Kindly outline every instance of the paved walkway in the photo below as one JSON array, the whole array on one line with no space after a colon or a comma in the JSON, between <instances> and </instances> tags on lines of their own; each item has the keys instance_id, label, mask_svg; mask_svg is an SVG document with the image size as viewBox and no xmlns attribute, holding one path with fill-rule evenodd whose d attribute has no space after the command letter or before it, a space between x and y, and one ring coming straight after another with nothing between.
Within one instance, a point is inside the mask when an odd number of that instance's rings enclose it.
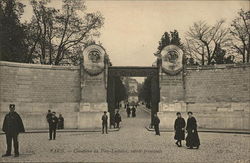
<instances>
[{"instance_id":1,"label":"paved walkway","mask_svg":"<svg viewBox=\"0 0 250 163\"><path fill-rule=\"evenodd\" d=\"M5 158L1 158L0 162L35 162L89 162L142 162L245 162L250 161L250 135L239 134L207 133L200 133L201 145L199 150L189 150L184 147L179 148L174 144L173 133L169 132L161 133L161 136L157 136L152 132L146 131L145 126L149 125L150 119L149 114L144 111L145 110L137 109L137 118L127 118L124 110L121 111L122 117L122 122L120 131L116 132L110 132L108 135L95 132L90 132L58 133L57 140L53 141L48 141L48 134L44 133L34 133L22 134L19 136L20 144L20 157L18 158L11 157ZM4 135L0 135L0 152L4 154L5 148L5 139Z\"/></svg>"}]
</instances>

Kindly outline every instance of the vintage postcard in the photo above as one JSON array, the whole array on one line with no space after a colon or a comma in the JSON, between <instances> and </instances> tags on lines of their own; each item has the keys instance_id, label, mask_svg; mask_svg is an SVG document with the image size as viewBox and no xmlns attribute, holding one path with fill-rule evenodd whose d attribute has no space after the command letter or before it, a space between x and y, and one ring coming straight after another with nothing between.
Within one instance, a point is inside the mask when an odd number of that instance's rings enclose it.
<instances>
[{"instance_id":1,"label":"vintage postcard","mask_svg":"<svg viewBox=\"0 0 250 163\"><path fill-rule=\"evenodd\" d=\"M39 163L52 162L189 162L217 162L250 163L250 2L246 0L0 0L0 7L0 155L0 162L35 162Z\"/></svg>"}]
</instances>

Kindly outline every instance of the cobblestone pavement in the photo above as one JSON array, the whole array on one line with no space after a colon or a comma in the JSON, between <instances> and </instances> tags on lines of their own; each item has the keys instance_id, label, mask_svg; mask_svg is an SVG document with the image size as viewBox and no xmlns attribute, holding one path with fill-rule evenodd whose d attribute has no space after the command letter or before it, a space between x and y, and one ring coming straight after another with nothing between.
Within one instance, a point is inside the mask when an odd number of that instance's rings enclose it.
<instances>
[{"instance_id":1,"label":"cobblestone pavement","mask_svg":"<svg viewBox=\"0 0 250 163\"><path fill-rule=\"evenodd\" d=\"M48 134L42 133L19 134L20 152L20 157L14 158L13 156L5 158L0 158L0 162L84 162L94 162L98 161L107 162L228 162L243 163L250 162L250 135L234 134L201 133L200 132L201 145L199 150L190 150L185 147L178 148L175 144L173 138L173 133L167 132L161 133L161 136L156 136L154 132L150 132L145 129L145 126L149 124L150 119L149 114L138 108L136 118L127 118L123 109L122 112L122 122L120 131L102 135L104 134L93 132L85 133L81 132L67 133L59 133L56 140L52 141L48 141ZM5 135L0 135L0 151L2 155L5 151Z\"/></svg>"}]
</instances>

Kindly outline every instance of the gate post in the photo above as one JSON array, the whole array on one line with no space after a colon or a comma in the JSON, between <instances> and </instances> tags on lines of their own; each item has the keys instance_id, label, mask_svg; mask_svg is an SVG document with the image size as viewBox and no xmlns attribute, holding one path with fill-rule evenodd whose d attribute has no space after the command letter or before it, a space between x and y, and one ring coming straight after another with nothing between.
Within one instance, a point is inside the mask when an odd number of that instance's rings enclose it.
<instances>
[{"instance_id":1,"label":"gate post","mask_svg":"<svg viewBox=\"0 0 250 163\"><path fill-rule=\"evenodd\" d=\"M156 114L159 110L159 100L160 96L159 92L160 94L159 89L159 75L158 77L159 72L158 71L157 75L151 76L151 127L152 125L155 112Z\"/></svg>"},{"instance_id":2,"label":"gate post","mask_svg":"<svg viewBox=\"0 0 250 163\"><path fill-rule=\"evenodd\" d=\"M161 68L160 79L160 96L159 111L158 115L161 120L160 126L163 128L173 128L173 124L175 119L176 119L176 112L181 112L185 113L186 111L185 94L184 88L183 65L183 51L178 47L174 45L167 45L161 52L161 60L162 60L160 68Z\"/></svg>"},{"instance_id":3,"label":"gate post","mask_svg":"<svg viewBox=\"0 0 250 163\"><path fill-rule=\"evenodd\" d=\"M105 50L99 45L90 45L83 50L83 63L81 66L81 92L80 107L78 115L78 128L101 128L101 118L104 111L108 111L108 108L106 100L106 81L107 75L105 70L107 67L104 62L104 58L106 54Z\"/></svg>"},{"instance_id":4,"label":"gate post","mask_svg":"<svg viewBox=\"0 0 250 163\"><path fill-rule=\"evenodd\" d=\"M114 119L116 106L115 99L115 80L114 76L112 76L108 74L108 81L107 94L108 110L108 111L110 115L109 117L110 127L111 129L111 125L114 125Z\"/></svg>"}]
</instances>

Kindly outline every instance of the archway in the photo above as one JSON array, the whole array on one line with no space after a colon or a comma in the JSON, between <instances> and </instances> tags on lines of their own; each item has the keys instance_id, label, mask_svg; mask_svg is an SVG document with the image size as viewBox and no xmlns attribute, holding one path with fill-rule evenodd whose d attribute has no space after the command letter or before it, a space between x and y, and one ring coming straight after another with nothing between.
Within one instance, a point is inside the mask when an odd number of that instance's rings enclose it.
<instances>
[{"instance_id":1,"label":"archway","mask_svg":"<svg viewBox=\"0 0 250 163\"><path fill-rule=\"evenodd\" d=\"M158 112L160 99L159 77L159 68L157 67L120 67L112 66L108 68L107 96L108 110L110 114L110 124L113 124L114 122L115 109L117 108L116 100L115 99L116 95L115 91L116 87L116 78L119 77L146 77L150 78L151 82L151 98L151 124L153 119L153 115L157 112Z\"/></svg>"},{"instance_id":2,"label":"archway","mask_svg":"<svg viewBox=\"0 0 250 163\"><path fill-rule=\"evenodd\" d=\"M78 117L78 128L87 127L98 127L101 122L100 118L105 110L110 113L110 124L113 124L114 115L116 107L115 92L115 80L120 77L145 77L150 78L150 88L151 124L153 119L152 117L157 111L163 125L169 124L169 120L168 116L169 111L176 110L172 105L178 105L180 106L178 110L185 110L184 98L185 86L183 78L184 74L182 70L184 69L182 64L183 58L183 52L179 47L172 45L166 46L157 57L157 62L156 66L146 67L123 67L109 66L108 62L105 59L107 54L102 46L96 45L91 45L83 50L83 63L80 70L81 78L81 90L80 103Z\"/></svg>"}]
</instances>

